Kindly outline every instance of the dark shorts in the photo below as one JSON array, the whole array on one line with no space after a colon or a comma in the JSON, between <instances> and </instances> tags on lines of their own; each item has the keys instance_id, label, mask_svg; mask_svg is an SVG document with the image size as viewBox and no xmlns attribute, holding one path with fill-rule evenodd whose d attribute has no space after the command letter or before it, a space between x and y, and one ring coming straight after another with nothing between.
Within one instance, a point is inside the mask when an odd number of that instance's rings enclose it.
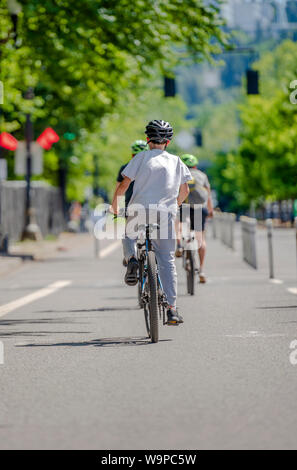
<instances>
[{"instance_id":1,"label":"dark shorts","mask_svg":"<svg viewBox=\"0 0 297 470\"><path fill-rule=\"evenodd\" d=\"M200 223L198 222L199 227L197 227L197 225L195 229L195 216L196 214L196 225L197 223L197 218L200 218L200 209L197 209L199 213L195 214L195 209L192 207L190 207L190 226L191 230L201 231L199 230L205 231L206 221L208 214L208 209L206 208L202 208L202 213L201 215L202 219ZM179 217L181 222L183 220L182 215L183 205L181 205L180 208Z\"/></svg>"}]
</instances>

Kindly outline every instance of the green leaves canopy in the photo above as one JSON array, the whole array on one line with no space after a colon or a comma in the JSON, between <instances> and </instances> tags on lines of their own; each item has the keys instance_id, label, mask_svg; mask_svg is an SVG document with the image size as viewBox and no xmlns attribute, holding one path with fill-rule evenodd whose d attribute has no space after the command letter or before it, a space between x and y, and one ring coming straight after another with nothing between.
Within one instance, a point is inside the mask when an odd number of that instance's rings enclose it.
<instances>
[{"instance_id":1,"label":"green leaves canopy","mask_svg":"<svg viewBox=\"0 0 297 470\"><path fill-rule=\"evenodd\" d=\"M102 117L115 114L120 98L122 107L126 97L127 106L134 101L131 96L139 95L143 88L150 86L150 76L154 82L157 73L169 73L175 65L188 59L201 60L217 52L226 41L217 2L204 4L203 0L128 0L45 0L19 0L21 11L18 16L17 41L14 36L6 0L0 0L0 31L1 77L5 90L5 100L2 109L1 130L13 132L17 138L23 139L23 129L26 111L32 114L36 136L47 126L52 126L61 137L66 132L74 132L85 145L62 140L55 146L54 152L58 152L60 161L67 161L74 150L77 157L83 159L88 142L94 150L100 146ZM57 165L52 151L47 157L50 163L46 169L46 177ZM23 95L29 86L34 87L35 97L32 101L24 100ZM78 165L74 173L77 178ZM160 99L158 93L154 99Z\"/></svg>"},{"instance_id":2,"label":"green leaves canopy","mask_svg":"<svg viewBox=\"0 0 297 470\"><path fill-rule=\"evenodd\" d=\"M163 70L169 69L183 57L187 51L198 60L218 50L218 45L225 42L224 36L220 28L222 24L218 9L214 4L204 5L201 0L136 0L132 2L128 0L85 0L81 3L74 0L19 0L23 10L19 16L17 50L13 46L13 36L2 47L2 81L7 84L8 92L11 87L23 92L30 81L36 92L35 108L38 116L56 126L61 125L67 128L84 126L91 128L96 120L111 110L120 94L127 89L134 89L145 74L149 74L153 66ZM0 0L2 17L1 22L3 38L9 37L9 15L5 7L6 1ZM20 94L14 105L16 113L23 110L24 104ZM11 81L11 67L14 63L14 79ZM38 109L43 110L38 115Z\"/></svg>"},{"instance_id":3,"label":"green leaves canopy","mask_svg":"<svg viewBox=\"0 0 297 470\"><path fill-rule=\"evenodd\" d=\"M214 171L221 193L229 198L233 197L232 208L248 207L251 201L262 203L265 200L279 200L293 198L297 198L297 105L291 104L290 99L290 83L297 78L297 44L287 39L273 51L264 53L260 60L254 66L260 73L261 94L257 96L248 96L240 106L241 132L241 141L238 149L226 156L218 155L216 159L216 167Z\"/></svg>"}]
</instances>

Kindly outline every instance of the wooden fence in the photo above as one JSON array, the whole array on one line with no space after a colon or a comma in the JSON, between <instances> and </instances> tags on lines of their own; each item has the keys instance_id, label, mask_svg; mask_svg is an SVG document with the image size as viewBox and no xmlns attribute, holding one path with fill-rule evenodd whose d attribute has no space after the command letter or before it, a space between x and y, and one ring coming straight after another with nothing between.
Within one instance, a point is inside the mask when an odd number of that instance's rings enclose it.
<instances>
[{"instance_id":1,"label":"wooden fence","mask_svg":"<svg viewBox=\"0 0 297 470\"><path fill-rule=\"evenodd\" d=\"M16 241L20 240L24 228L25 220L26 190L26 183L23 181L5 181L0 183L0 238L8 236L11 241ZM41 230L43 236L50 234L58 234L65 228L61 195L59 189L50 186L42 182L37 181L32 183L31 192L31 204L35 210L36 220Z\"/></svg>"}]
</instances>

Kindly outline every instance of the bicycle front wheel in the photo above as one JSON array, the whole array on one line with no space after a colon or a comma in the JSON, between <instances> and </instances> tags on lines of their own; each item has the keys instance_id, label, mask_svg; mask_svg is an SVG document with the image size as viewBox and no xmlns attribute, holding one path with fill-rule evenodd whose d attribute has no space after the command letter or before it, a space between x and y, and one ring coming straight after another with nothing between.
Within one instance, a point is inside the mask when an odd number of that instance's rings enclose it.
<instances>
[{"instance_id":1,"label":"bicycle front wheel","mask_svg":"<svg viewBox=\"0 0 297 470\"><path fill-rule=\"evenodd\" d=\"M152 343L157 343L159 339L159 330L158 299L157 276L157 270L155 254L153 251L148 251L148 277L149 299L150 326L150 335Z\"/></svg>"},{"instance_id":2,"label":"bicycle front wheel","mask_svg":"<svg viewBox=\"0 0 297 470\"><path fill-rule=\"evenodd\" d=\"M142 298L142 286L143 280L144 264L142 259L139 259L139 268L138 273L139 271L138 289L138 303L140 308L144 308L144 304Z\"/></svg>"}]
</instances>

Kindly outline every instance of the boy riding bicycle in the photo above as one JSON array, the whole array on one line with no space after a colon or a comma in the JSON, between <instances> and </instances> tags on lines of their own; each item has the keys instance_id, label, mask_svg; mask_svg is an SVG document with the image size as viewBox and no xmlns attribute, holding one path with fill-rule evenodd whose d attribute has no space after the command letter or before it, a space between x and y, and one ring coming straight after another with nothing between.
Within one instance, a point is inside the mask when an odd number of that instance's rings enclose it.
<instances>
[{"instance_id":1,"label":"boy riding bicycle","mask_svg":"<svg viewBox=\"0 0 297 470\"><path fill-rule=\"evenodd\" d=\"M162 283L169 306L167 313L168 324L178 324L183 322L183 318L179 314L176 307L177 287L177 278L175 262L175 238L174 221L177 211L177 206L180 206L189 194L188 182L192 178L188 169L178 157L167 152L166 148L173 136L173 129L168 122L161 120L152 120L146 127L147 140L150 150L141 152L133 158L122 172L123 180L116 190L111 207L112 213L119 214L118 198L124 195L133 180L134 184L133 193L128 206L128 216L134 214L136 208L142 207L145 214L155 221L156 215L161 217L164 225L164 214L166 215L168 234L164 239L159 231L152 241L155 252ZM136 285L137 281L138 263L136 256L136 237L126 236L126 256L128 263L125 281L128 285Z\"/></svg>"},{"instance_id":2,"label":"boy riding bicycle","mask_svg":"<svg viewBox=\"0 0 297 470\"><path fill-rule=\"evenodd\" d=\"M147 142L146 142L142 140L136 140L136 141L132 143L131 147L132 153L132 158L133 158L139 153L145 150L149 149ZM131 183L127 190L125 194L125 208L127 208L131 199L133 192L134 182L131 182ZM126 164L122 165L119 171L117 178L116 191L120 183L125 179L123 178L122 173L128 164L127 162ZM126 268L127 264L127 263L125 254L127 250L126 249L127 242L126 238L123 238L122 241L123 250L124 254L123 264Z\"/></svg>"},{"instance_id":3,"label":"boy riding bicycle","mask_svg":"<svg viewBox=\"0 0 297 470\"><path fill-rule=\"evenodd\" d=\"M185 165L189 168L192 178L189 184L190 193L187 201L190 208L190 216L191 230L195 231L199 247L198 252L200 264L199 275L200 283L205 283L207 278L204 273L204 265L206 250L206 238L205 233L206 219L213 216L213 208L210 185L207 175L197 168L199 162L198 158L190 154L181 155L181 159ZM183 217L183 206L180 207L180 223L177 224L177 245L176 256L178 257L182 256L181 237L181 224ZM201 219L202 225L195 226L196 208L202 205L202 215Z\"/></svg>"}]
</instances>

